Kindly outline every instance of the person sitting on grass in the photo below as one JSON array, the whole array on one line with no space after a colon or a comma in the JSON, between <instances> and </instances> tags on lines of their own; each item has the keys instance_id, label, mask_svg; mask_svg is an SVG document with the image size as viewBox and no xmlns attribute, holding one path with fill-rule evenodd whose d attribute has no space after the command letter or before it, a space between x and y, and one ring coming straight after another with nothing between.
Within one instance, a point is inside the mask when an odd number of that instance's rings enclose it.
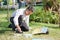
<instances>
[{"instance_id":1,"label":"person sitting on grass","mask_svg":"<svg viewBox=\"0 0 60 40\"><path fill-rule=\"evenodd\" d=\"M31 15L33 11L33 7L31 6L29 6L26 8L17 9L12 15L10 19L11 24L12 22L11 26L14 31L16 28L16 33L22 33L24 31L29 31L29 26L28 28L29 22L29 15Z\"/></svg>"}]
</instances>

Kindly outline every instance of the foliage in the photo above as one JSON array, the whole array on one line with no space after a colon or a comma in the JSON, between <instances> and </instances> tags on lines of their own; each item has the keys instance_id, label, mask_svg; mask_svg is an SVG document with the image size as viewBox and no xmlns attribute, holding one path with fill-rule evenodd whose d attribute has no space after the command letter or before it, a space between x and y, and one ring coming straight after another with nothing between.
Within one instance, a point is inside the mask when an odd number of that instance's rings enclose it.
<instances>
[{"instance_id":1,"label":"foliage","mask_svg":"<svg viewBox=\"0 0 60 40\"><path fill-rule=\"evenodd\" d=\"M57 24L58 22L58 15L59 14L48 11L46 13L42 8L36 8L34 13L30 16L30 21L40 22L45 23L52 23Z\"/></svg>"},{"instance_id":2,"label":"foliage","mask_svg":"<svg viewBox=\"0 0 60 40\"><path fill-rule=\"evenodd\" d=\"M9 0L9 4L12 5L13 4L12 0Z\"/></svg>"},{"instance_id":3,"label":"foliage","mask_svg":"<svg viewBox=\"0 0 60 40\"><path fill-rule=\"evenodd\" d=\"M3 1L1 0L0 0L1 3Z\"/></svg>"},{"instance_id":4,"label":"foliage","mask_svg":"<svg viewBox=\"0 0 60 40\"><path fill-rule=\"evenodd\" d=\"M3 2L3 5L7 5L7 0L3 0L4 4Z\"/></svg>"}]
</instances>

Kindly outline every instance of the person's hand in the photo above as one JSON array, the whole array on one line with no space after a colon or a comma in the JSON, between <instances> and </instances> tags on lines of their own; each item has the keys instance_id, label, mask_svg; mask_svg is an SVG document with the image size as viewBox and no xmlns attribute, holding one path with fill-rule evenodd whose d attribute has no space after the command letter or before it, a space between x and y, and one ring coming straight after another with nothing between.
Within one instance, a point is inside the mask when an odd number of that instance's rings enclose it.
<instances>
[{"instance_id":1,"label":"person's hand","mask_svg":"<svg viewBox=\"0 0 60 40\"><path fill-rule=\"evenodd\" d=\"M19 25L15 26L17 27L17 31L19 32L23 32L22 31Z\"/></svg>"},{"instance_id":2,"label":"person's hand","mask_svg":"<svg viewBox=\"0 0 60 40\"><path fill-rule=\"evenodd\" d=\"M24 32L16 30L16 33L20 33L20 34Z\"/></svg>"}]
</instances>

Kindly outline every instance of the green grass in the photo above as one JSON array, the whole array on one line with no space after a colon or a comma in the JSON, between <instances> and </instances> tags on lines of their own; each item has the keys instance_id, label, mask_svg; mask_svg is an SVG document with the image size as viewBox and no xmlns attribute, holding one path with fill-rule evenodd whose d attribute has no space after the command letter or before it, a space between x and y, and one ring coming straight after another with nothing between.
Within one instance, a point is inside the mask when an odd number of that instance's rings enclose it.
<instances>
[{"instance_id":1,"label":"green grass","mask_svg":"<svg viewBox=\"0 0 60 40\"><path fill-rule=\"evenodd\" d=\"M32 38L29 37L29 38L26 38L25 36L23 36L23 34L17 34L16 33L12 31L12 29L11 28L8 28L9 23L7 19L7 11L4 10L4 11L0 11L0 40L32 40L33 38L45 38L45 39L49 39L49 40L60 40L60 29L59 27L58 24L46 24L46 23L37 23L37 22L30 22L30 26L32 29L29 32L25 32L25 35L26 33L31 34L33 30L36 28L40 28L42 27L45 26L45 27L48 27L49 30L49 34L45 34L46 35L42 34L42 35L33 35L33 37ZM10 13L12 13L13 11L10 10ZM22 36L21 36L22 35Z\"/></svg>"}]
</instances>

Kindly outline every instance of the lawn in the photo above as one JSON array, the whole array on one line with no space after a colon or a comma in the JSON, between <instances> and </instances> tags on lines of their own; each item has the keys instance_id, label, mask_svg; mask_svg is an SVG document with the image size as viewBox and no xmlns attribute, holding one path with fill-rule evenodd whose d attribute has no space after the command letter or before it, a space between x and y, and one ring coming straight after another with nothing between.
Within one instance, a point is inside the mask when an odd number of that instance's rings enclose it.
<instances>
[{"instance_id":1,"label":"lawn","mask_svg":"<svg viewBox=\"0 0 60 40\"><path fill-rule=\"evenodd\" d=\"M7 11L3 10L5 11L0 11L0 40L33 40L35 37L36 40L40 39L41 40L60 40L60 27L59 29L58 24L52 24L40 23L34 22L30 22L30 27L32 28L29 32L25 32L22 34L18 34L14 32L13 32L11 28L8 28L9 22L7 20ZM49 31L49 34L45 34L37 35L32 35L32 31L36 28L40 28L44 26L47 27L48 27ZM33 37L28 37L28 39L25 35L24 37L24 34L31 34L32 36ZM9 12L12 13L12 11Z\"/></svg>"}]
</instances>

